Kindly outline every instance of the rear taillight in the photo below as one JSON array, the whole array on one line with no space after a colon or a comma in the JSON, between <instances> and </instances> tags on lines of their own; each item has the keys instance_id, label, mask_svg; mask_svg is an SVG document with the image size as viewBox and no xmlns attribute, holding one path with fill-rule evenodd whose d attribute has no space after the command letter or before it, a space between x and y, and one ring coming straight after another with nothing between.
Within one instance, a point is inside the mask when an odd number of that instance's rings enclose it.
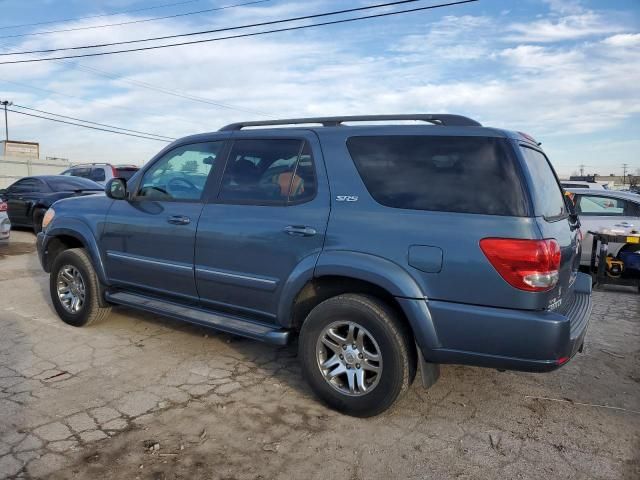
<instances>
[{"instance_id":1,"label":"rear taillight","mask_svg":"<svg viewBox=\"0 0 640 480\"><path fill-rule=\"evenodd\" d=\"M4 212L8 210L8 206L6 202L0 202L0 212Z\"/></svg>"},{"instance_id":2,"label":"rear taillight","mask_svg":"<svg viewBox=\"0 0 640 480\"><path fill-rule=\"evenodd\" d=\"M113 178L118 178L119 175L117 170L113 165L112 167L111 165L112 173Z\"/></svg>"},{"instance_id":3,"label":"rear taillight","mask_svg":"<svg viewBox=\"0 0 640 480\"><path fill-rule=\"evenodd\" d=\"M561 255L559 245L555 239L535 240L496 238L485 238L480 241L480 247L485 255L504 280L514 287L521 290L536 292L549 290L555 286L558 280Z\"/></svg>"}]
</instances>

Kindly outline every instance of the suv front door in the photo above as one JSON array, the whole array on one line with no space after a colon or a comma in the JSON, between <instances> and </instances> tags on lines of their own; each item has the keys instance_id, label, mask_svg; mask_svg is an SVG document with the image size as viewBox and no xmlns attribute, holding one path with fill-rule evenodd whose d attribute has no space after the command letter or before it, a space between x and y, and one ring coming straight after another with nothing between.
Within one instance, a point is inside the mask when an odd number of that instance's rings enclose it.
<instances>
[{"instance_id":1,"label":"suv front door","mask_svg":"<svg viewBox=\"0 0 640 480\"><path fill-rule=\"evenodd\" d=\"M130 200L116 200L109 211L101 243L108 277L114 284L178 297L196 302L198 297L195 285L193 266L195 235L199 218L203 207L207 184L218 164L218 158L224 147L224 140L176 146L151 162L138 183L131 185Z\"/></svg>"},{"instance_id":2,"label":"suv front door","mask_svg":"<svg viewBox=\"0 0 640 480\"><path fill-rule=\"evenodd\" d=\"M197 286L202 303L210 308L242 312L269 322L275 319L281 291L295 268L302 264L312 269L322 248L329 212L329 189L324 171L318 140L312 132L300 132L298 136L274 137L259 137L253 131L235 133L216 197L206 204L201 215L196 240L195 266Z\"/></svg>"}]
</instances>

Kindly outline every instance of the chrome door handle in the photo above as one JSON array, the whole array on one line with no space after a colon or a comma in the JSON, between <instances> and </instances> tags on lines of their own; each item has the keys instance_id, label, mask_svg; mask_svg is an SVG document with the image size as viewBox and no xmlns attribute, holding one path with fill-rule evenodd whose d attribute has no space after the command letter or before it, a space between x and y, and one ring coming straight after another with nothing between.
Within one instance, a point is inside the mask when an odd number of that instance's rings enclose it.
<instances>
[{"instance_id":1,"label":"chrome door handle","mask_svg":"<svg viewBox=\"0 0 640 480\"><path fill-rule=\"evenodd\" d=\"M292 225L285 227L284 232L290 235L295 236L314 236L317 232L316 230L310 227L306 226L301 226Z\"/></svg>"},{"instance_id":2,"label":"chrome door handle","mask_svg":"<svg viewBox=\"0 0 640 480\"><path fill-rule=\"evenodd\" d=\"M186 225L190 223L190 218L185 216L175 215L168 218L166 222L177 225Z\"/></svg>"}]
</instances>

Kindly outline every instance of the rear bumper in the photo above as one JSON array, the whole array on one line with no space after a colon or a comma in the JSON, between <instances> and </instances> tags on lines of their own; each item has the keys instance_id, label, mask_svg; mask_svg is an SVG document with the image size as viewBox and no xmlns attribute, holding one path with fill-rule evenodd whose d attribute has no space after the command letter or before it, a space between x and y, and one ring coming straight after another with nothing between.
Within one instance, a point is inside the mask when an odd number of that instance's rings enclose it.
<instances>
[{"instance_id":1,"label":"rear bumper","mask_svg":"<svg viewBox=\"0 0 640 480\"><path fill-rule=\"evenodd\" d=\"M511 370L532 371L549 371L560 367L579 351L583 344L587 329L591 310L591 278L584 274L578 274L572 295L558 311L532 311L503 309L447 302L398 299L410 318L417 341L426 360L431 362L463 364Z\"/></svg>"},{"instance_id":2,"label":"rear bumper","mask_svg":"<svg viewBox=\"0 0 640 480\"><path fill-rule=\"evenodd\" d=\"M10 236L11 224L9 219L8 216L4 215L0 218L0 240L5 240L9 238Z\"/></svg>"}]
</instances>

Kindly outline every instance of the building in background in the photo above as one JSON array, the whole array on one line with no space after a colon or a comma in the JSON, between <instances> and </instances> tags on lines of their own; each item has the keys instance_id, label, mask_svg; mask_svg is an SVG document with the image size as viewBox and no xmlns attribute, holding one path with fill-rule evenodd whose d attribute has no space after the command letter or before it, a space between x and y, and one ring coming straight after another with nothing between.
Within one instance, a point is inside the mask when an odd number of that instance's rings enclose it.
<instances>
[{"instance_id":1,"label":"building in background","mask_svg":"<svg viewBox=\"0 0 640 480\"><path fill-rule=\"evenodd\" d=\"M39 143L35 142L5 140L0 143L2 147L1 152L2 155L7 157L24 158L38 159L40 154L39 149Z\"/></svg>"},{"instance_id":2,"label":"building in background","mask_svg":"<svg viewBox=\"0 0 640 480\"><path fill-rule=\"evenodd\" d=\"M49 157L45 159L40 159L40 147L38 142L16 141L11 140L0 142L0 188L5 188L19 179L26 176L35 175L58 174L69 167L70 163L68 159Z\"/></svg>"}]
</instances>

